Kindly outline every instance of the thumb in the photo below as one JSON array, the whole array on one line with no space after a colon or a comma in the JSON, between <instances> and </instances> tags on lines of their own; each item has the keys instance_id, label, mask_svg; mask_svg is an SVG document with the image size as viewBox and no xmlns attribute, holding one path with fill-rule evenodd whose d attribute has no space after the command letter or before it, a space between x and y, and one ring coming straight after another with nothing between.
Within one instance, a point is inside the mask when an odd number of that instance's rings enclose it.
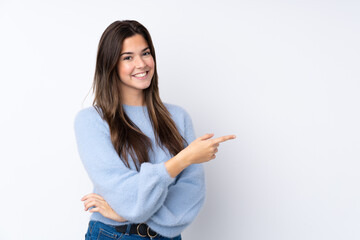
<instances>
[{"instance_id":1,"label":"thumb","mask_svg":"<svg viewBox=\"0 0 360 240\"><path fill-rule=\"evenodd\" d=\"M206 140L214 136L214 134L213 133L209 133L204 135L198 138L201 140Z\"/></svg>"}]
</instances>

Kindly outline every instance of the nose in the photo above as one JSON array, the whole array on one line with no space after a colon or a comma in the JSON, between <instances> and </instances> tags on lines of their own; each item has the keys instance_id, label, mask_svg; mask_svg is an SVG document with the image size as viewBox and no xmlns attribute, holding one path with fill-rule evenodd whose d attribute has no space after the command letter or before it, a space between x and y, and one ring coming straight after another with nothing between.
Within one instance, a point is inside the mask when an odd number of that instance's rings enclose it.
<instances>
[{"instance_id":1,"label":"nose","mask_svg":"<svg viewBox=\"0 0 360 240\"><path fill-rule=\"evenodd\" d=\"M142 68L146 66L146 64L144 60L140 57L137 57L135 63L136 68Z\"/></svg>"}]
</instances>

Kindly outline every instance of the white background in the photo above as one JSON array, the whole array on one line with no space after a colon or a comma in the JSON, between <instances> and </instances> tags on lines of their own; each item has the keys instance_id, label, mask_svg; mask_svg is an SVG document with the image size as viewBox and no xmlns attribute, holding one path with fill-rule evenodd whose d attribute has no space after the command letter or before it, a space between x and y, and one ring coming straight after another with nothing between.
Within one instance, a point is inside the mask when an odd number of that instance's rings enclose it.
<instances>
[{"instance_id":1,"label":"white background","mask_svg":"<svg viewBox=\"0 0 360 240\"><path fill-rule=\"evenodd\" d=\"M360 2L355 0L315 1L189 1L0 1L0 56L1 78L0 96L1 106L0 229L0 240L84 239L89 215L83 208L81 197L93 189L78 156L73 129L73 122L76 112L92 103L91 87L98 41L105 28L115 20L135 19L144 24L152 35L157 55L160 93L163 101L183 106L190 113L198 137L211 131L216 136L236 134L238 139L221 144L216 160L206 164L207 200L197 219L183 233L183 239L307 240L312 239L360 239L360 155L359 151L360 139L360 81Z\"/></svg>"}]
</instances>

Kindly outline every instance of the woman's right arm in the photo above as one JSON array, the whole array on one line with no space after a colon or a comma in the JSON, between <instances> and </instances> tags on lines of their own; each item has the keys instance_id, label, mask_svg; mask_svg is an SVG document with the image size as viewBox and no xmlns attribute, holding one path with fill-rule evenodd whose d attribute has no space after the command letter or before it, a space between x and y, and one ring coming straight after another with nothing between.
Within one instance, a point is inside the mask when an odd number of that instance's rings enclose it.
<instances>
[{"instance_id":1,"label":"woman's right arm","mask_svg":"<svg viewBox=\"0 0 360 240\"><path fill-rule=\"evenodd\" d=\"M205 135L196 139L188 146L171 159L165 162L165 166L170 176L174 178L182 171L187 167L192 164L196 164L206 162L211 160L216 157L215 153L219 150L217 148L220 143L235 138L235 135L229 135L220 137L213 139L209 139L215 134L205 134Z\"/></svg>"},{"instance_id":2,"label":"woman's right arm","mask_svg":"<svg viewBox=\"0 0 360 240\"><path fill-rule=\"evenodd\" d=\"M175 178L171 177L166 168L164 162L156 164L148 163L143 163L139 172L126 167L115 150L112 144L108 127L94 108L88 108L80 111L76 116L74 124L75 133L78 151L82 162L89 177L94 185L95 193L101 195L117 214L131 222L144 222L148 219L161 207L167 196L169 185L174 182Z\"/></svg>"},{"instance_id":3,"label":"woman's right arm","mask_svg":"<svg viewBox=\"0 0 360 240\"><path fill-rule=\"evenodd\" d=\"M157 164L147 163L142 164L139 172L130 169L126 167L115 150L110 139L108 127L101 118L94 108L87 108L79 112L75 119L74 127L78 150L82 162L90 178L93 183L97 194L103 197L106 202L110 205L117 214L131 222L144 222L152 216L163 204L167 195L169 185L175 181L175 177L184 169L191 164L204 162L214 158L214 150L222 138L206 140L213 134L206 135L197 139L175 156L169 160Z\"/></svg>"}]
</instances>

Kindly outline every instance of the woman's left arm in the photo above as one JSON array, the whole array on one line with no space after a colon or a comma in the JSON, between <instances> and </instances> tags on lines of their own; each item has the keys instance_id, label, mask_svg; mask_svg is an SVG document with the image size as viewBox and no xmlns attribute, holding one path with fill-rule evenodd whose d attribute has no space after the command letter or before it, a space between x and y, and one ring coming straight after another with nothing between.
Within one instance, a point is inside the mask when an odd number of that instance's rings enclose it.
<instances>
[{"instance_id":1,"label":"woman's left arm","mask_svg":"<svg viewBox=\"0 0 360 240\"><path fill-rule=\"evenodd\" d=\"M102 196L99 195L94 193L91 193L86 195L80 200L85 202L84 203L84 209L85 211L90 210L88 211L92 213L94 212L98 212L105 217L118 222L126 222L127 220L122 217L115 212L105 200Z\"/></svg>"},{"instance_id":2,"label":"woman's left arm","mask_svg":"<svg viewBox=\"0 0 360 240\"><path fill-rule=\"evenodd\" d=\"M175 184L169 187L167 198L162 206L148 221L149 226L160 225L163 227L179 227L181 230L191 223L197 215L203 204L205 197L204 173L202 165L194 164L184 170L179 176ZM91 193L84 196L81 200L84 201L84 205L85 211L89 210L89 212L98 212L104 216L115 221L124 222L127 220L118 215L100 195L93 193Z\"/></svg>"},{"instance_id":3,"label":"woman's left arm","mask_svg":"<svg viewBox=\"0 0 360 240\"><path fill-rule=\"evenodd\" d=\"M167 198L159 210L146 222L152 229L165 228L178 229L179 233L192 222L198 214L204 204L206 191L204 172L202 164L193 164L184 170L179 176L175 184L169 187Z\"/></svg>"}]
</instances>

